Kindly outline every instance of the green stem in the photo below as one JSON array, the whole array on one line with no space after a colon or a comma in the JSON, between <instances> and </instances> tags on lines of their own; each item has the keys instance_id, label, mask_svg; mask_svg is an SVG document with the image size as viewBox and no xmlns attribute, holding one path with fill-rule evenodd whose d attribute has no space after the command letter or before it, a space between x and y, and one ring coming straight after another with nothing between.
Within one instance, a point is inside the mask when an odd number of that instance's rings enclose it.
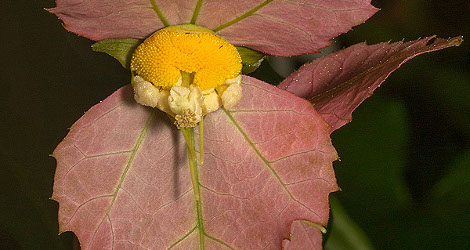
<instances>
[{"instance_id":1,"label":"green stem","mask_svg":"<svg viewBox=\"0 0 470 250\"><path fill-rule=\"evenodd\" d=\"M205 249L205 235L203 219L202 214L202 205L200 196L199 181L198 182L197 156L195 148L194 132L193 128L182 128L181 130L183 134L187 144L188 150L188 157L191 176L192 183L195 202L196 208L197 220L197 224L199 235L199 239L200 249Z\"/></svg>"},{"instance_id":2,"label":"green stem","mask_svg":"<svg viewBox=\"0 0 470 250\"><path fill-rule=\"evenodd\" d=\"M200 198L199 188L197 174L197 157L195 149L194 138L194 133L193 128L182 128L181 131L182 131L186 141L188 150L188 158L189 164L192 183L194 195L196 202L198 202Z\"/></svg>"},{"instance_id":3,"label":"green stem","mask_svg":"<svg viewBox=\"0 0 470 250\"><path fill-rule=\"evenodd\" d=\"M204 163L204 154L203 137L203 127L204 115L201 119L201 121L199 123L199 150L200 154L199 161L199 165L203 165Z\"/></svg>"},{"instance_id":4,"label":"green stem","mask_svg":"<svg viewBox=\"0 0 470 250\"><path fill-rule=\"evenodd\" d=\"M328 232L327 231L326 228L321 225L310 222L311 221L302 220L302 222L308 225L318 229L324 234Z\"/></svg>"}]
</instances>

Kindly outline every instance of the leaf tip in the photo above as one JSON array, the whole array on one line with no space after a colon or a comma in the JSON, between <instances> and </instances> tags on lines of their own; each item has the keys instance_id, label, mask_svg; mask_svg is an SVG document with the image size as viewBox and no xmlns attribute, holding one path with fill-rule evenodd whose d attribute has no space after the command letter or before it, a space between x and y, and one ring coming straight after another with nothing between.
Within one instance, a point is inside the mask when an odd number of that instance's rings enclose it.
<instances>
[{"instance_id":1,"label":"leaf tip","mask_svg":"<svg viewBox=\"0 0 470 250\"><path fill-rule=\"evenodd\" d=\"M455 39L454 42L454 46L460 46L463 42L464 40L462 35L454 38Z\"/></svg>"},{"instance_id":2,"label":"leaf tip","mask_svg":"<svg viewBox=\"0 0 470 250\"><path fill-rule=\"evenodd\" d=\"M52 12L53 8L44 8L42 9L50 13L54 13Z\"/></svg>"}]
</instances>

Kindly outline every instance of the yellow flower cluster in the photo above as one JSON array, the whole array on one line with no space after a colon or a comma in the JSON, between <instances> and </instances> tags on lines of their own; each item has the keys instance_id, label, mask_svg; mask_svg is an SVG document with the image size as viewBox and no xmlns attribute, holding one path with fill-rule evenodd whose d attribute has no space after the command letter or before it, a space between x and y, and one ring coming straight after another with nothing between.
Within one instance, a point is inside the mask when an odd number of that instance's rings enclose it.
<instances>
[{"instance_id":1,"label":"yellow flower cluster","mask_svg":"<svg viewBox=\"0 0 470 250\"><path fill-rule=\"evenodd\" d=\"M218 36L209 30L204 29L198 30L190 30L174 26L169 27L158 31L144 41L134 52L131 62L131 70L156 86L167 90L176 85L182 76L181 72L193 73L193 84L198 87L203 91L214 88L223 84L226 79L233 78L239 75L242 67L240 55L235 47L224 39Z\"/></svg>"},{"instance_id":2,"label":"yellow flower cluster","mask_svg":"<svg viewBox=\"0 0 470 250\"><path fill-rule=\"evenodd\" d=\"M218 109L223 105L228 109L234 106L240 101L242 94L241 83L242 79L240 72L242 67L240 55L235 47L209 29L194 25L188 24L167 27L156 32L137 47L132 57L131 64L131 69L135 74L132 79L135 100L142 105L158 108L174 117L177 128L195 127L201 121L203 116Z\"/></svg>"}]
</instances>

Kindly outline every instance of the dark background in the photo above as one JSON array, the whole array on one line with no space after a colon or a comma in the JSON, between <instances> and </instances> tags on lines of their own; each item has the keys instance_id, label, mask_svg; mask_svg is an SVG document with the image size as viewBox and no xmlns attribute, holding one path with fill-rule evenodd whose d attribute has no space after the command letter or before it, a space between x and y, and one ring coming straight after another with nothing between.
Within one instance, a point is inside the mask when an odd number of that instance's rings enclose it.
<instances>
[{"instance_id":1,"label":"dark background","mask_svg":"<svg viewBox=\"0 0 470 250\"><path fill-rule=\"evenodd\" d=\"M342 236L340 228L350 228L332 225L326 247L332 249L353 249L357 242L369 242L378 249L470 249L470 48L467 41L462 46L421 56L407 63L391 76L353 115L353 122L333 133L332 138L342 161L334 163L338 181L343 191L333 194L334 210L348 218L345 223L353 227ZM64 30L58 18L42 9L55 6L53 1L8 1L3 2L0 11L1 74L0 109L1 120L0 127L0 249L72 249L72 233L58 235L57 216L58 204L51 199L55 160L48 156L65 136L69 128L84 112L117 89L129 82L129 74L112 57L90 51L92 42ZM382 10L365 23L335 40L339 46L346 47L355 43L366 41L370 44L386 41L412 40L432 35L446 38L461 35L470 36L470 7L468 1L412 0L379 0L372 3ZM277 79L270 68L269 60L263 64L261 74L274 83ZM332 223L340 223L342 216L333 216Z\"/></svg>"}]
</instances>

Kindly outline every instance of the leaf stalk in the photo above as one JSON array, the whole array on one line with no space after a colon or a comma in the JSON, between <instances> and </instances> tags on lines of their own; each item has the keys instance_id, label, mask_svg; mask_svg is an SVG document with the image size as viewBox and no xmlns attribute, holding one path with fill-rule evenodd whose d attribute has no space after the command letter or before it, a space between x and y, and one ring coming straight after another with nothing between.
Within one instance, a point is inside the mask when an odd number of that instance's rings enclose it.
<instances>
[{"instance_id":1,"label":"leaf stalk","mask_svg":"<svg viewBox=\"0 0 470 250\"><path fill-rule=\"evenodd\" d=\"M193 128L182 128L181 130L183 134L187 144L188 152L188 160L189 164L192 183L195 200L198 202L200 199L199 185L198 181L197 170L197 157L195 149L194 136L194 132Z\"/></svg>"}]
</instances>

